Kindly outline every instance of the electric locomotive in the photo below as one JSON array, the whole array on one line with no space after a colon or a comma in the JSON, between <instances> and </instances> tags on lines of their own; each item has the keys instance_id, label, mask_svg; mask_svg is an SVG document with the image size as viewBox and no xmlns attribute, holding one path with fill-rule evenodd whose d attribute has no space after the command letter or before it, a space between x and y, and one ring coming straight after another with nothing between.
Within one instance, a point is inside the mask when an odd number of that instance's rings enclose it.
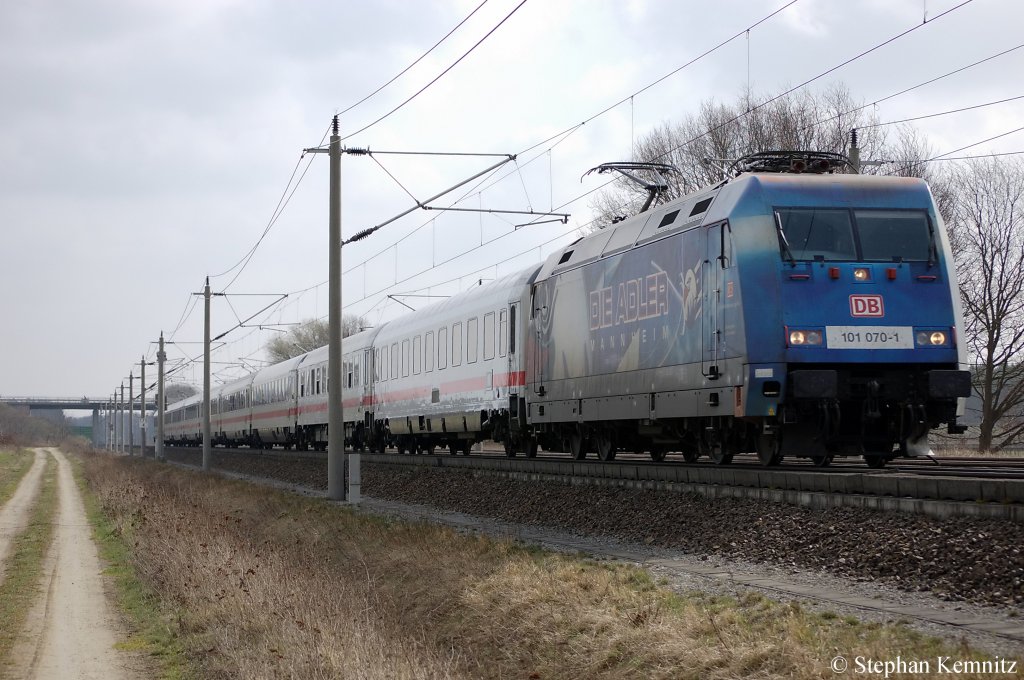
<instances>
[{"instance_id":1,"label":"electric locomotive","mask_svg":"<svg viewBox=\"0 0 1024 680\"><path fill-rule=\"evenodd\" d=\"M786 456L810 457L817 465L828 465L836 455L860 455L874 468L899 455L912 456L928 453L927 432L945 423L949 432L963 432L956 415L970 392L970 377L956 331L963 326L952 255L942 222L927 185L920 179L831 173L844 158L831 153L771 152L741 159L739 176L637 215L578 241L551 256L533 281L526 382L527 422L544 448L561 448L582 459L591 448L608 461L620 450L648 451L656 461L679 449L691 461L705 455L724 465L738 452L756 451L763 464L776 465Z\"/></svg>"}]
</instances>

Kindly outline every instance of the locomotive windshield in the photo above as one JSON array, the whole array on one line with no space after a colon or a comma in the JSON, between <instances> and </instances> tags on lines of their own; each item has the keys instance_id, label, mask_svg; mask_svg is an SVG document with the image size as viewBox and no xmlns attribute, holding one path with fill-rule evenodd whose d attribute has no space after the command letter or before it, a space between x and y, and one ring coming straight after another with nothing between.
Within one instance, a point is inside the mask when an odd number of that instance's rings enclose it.
<instances>
[{"instance_id":1,"label":"locomotive windshield","mask_svg":"<svg viewBox=\"0 0 1024 680\"><path fill-rule=\"evenodd\" d=\"M817 259L832 261L933 261L934 246L932 229L926 212L915 210L887 210L816 208L778 209L775 212L782 256L789 261L811 261Z\"/></svg>"}]
</instances>

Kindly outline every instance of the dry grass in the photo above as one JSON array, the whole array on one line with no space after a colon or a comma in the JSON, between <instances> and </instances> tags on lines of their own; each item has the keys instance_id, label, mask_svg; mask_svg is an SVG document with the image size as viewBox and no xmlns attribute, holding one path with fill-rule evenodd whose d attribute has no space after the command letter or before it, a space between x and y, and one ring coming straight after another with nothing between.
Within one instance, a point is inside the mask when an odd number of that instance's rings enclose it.
<instances>
[{"instance_id":1,"label":"dry grass","mask_svg":"<svg viewBox=\"0 0 1024 680\"><path fill-rule=\"evenodd\" d=\"M0 677L7 677L10 653L25 623L28 613L38 598L44 595L40 584L43 573L43 561L54 536L54 520L58 508L56 463L52 457L47 456L41 487L31 510L27 527L13 541L4 568L4 577L0 587Z\"/></svg>"},{"instance_id":2,"label":"dry grass","mask_svg":"<svg viewBox=\"0 0 1024 680\"><path fill-rule=\"evenodd\" d=\"M732 678L761 677L832 678L827 662L838 653L884 658L925 658L939 652L941 645L897 626L864 625L852 620L816 614L750 594L739 601L697 594L681 597L655 585L643 570L580 560L435 527L360 516L338 506L151 463L97 455L85 458L86 477L105 511L134 550L136 571L160 595L165 621L181 639L201 677L404 678L472 677L477 678ZM960 648L945 650L959 659L974 652Z\"/></svg>"},{"instance_id":3,"label":"dry grass","mask_svg":"<svg viewBox=\"0 0 1024 680\"><path fill-rule=\"evenodd\" d=\"M21 480L31 467L34 459L34 454L24 449L0 449L0 506L4 505L15 492Z\"/></svg>"}]
</instances>

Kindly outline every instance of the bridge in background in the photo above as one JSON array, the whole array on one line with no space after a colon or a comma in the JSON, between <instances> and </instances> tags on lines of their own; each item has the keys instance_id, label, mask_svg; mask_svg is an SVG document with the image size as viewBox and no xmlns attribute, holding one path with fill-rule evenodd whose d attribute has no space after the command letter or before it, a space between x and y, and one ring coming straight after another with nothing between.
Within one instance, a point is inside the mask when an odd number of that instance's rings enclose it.
<instances>
[{"instance_id":1,"label":"bridge in background","mask_svg":"<svg viewBox=\"0 0 1024 680\"><path fill-rule=\"evenodd\" d=\"M27 408L30 414L35 410L86 410L92 412L92 426L81 433L91 439L94 446L106 446L109 441L113 441L115 429L120 430L119 441L126 441L137 434L136 443L142 440L140 398L133 400L135 417L128 419L129 408L127 403L120 404L120 416L118 410L119 405L108 397L92 398L85 396L77 398L9 396L0 396L0 403L19 408ZM153 416L148 413L156 411L156 399L147 399L145 405L147 423L152 421ZM148 428L147 443L151 445L155 426ZM101 419L101 411L107 414Z\"/></svg>"},{"instance_id":2,"label":"bridge in background","mask_svg":"<svg viewBox=\"0 0 1024 680\"><path fill-rule=\"evenodd\" d=\"M110 397L96 398L85 397L77 398L42 397L0 396L0 403L16 407L43 410L99 410L106 409L113 404ZM156 411L156 400L146 399L145 411ZM137 409L139 406L139 401L137 397L134 403Z\"/></svg>"}]
</instances>

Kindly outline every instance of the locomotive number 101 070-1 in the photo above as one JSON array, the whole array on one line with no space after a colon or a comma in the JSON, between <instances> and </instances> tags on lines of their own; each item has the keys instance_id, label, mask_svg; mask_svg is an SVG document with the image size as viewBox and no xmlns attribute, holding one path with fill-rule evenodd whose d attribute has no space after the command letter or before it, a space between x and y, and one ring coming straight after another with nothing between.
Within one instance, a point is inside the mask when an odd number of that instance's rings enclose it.
<instances>
[{"instance_id":1,"label":"locomotive number 101 070-1","mask_svg":"<svg viewBox=\"0 0 1024 680\"><path fill-rule=\"evenodd\" d=\"M826 337L827 347L831 349L913 349L913 329L909 327L842 326L827 326L826 331Z\"/></svg>"}]
</instances>

